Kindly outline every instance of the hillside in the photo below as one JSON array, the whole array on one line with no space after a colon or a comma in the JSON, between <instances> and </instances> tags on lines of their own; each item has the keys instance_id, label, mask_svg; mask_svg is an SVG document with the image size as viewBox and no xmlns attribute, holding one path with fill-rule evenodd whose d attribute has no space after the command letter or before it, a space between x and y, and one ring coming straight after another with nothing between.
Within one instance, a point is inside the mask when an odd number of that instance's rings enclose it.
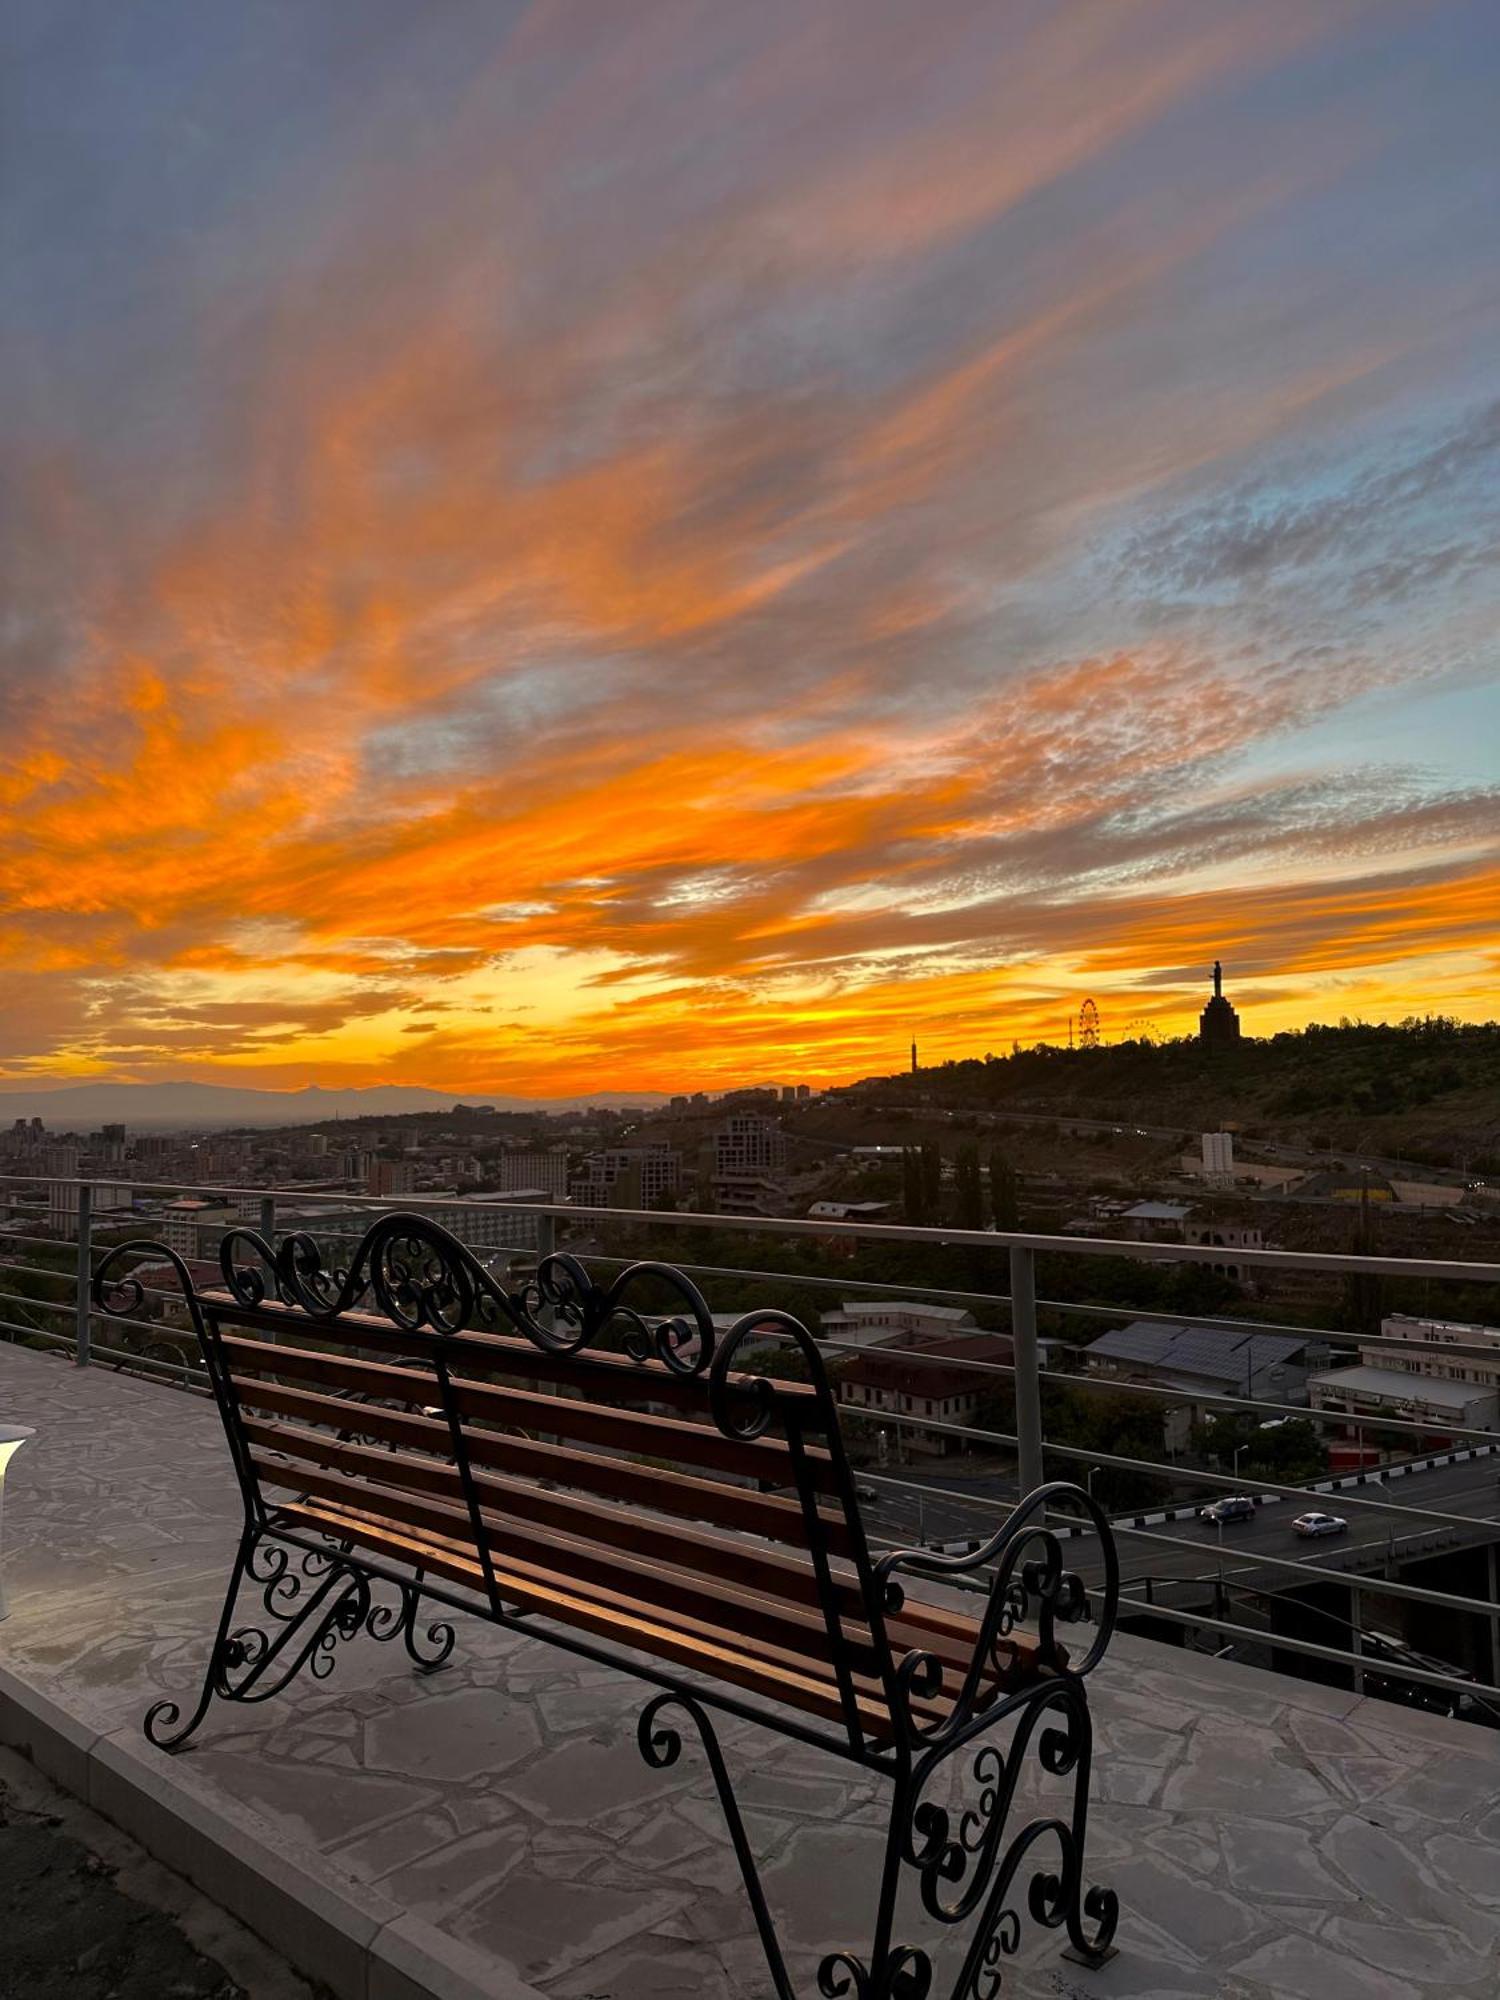
<instances>
[{"instance_id":1,"label":"hillside","mask_svg":"<svg viewBox=\"0 0 1500 2000\"><path fill-rule=\"evenodd\" d=\"M1235 1124L1246 1133L1299 1145L1361 1149L1487 1174L1500 1173L1500 1024L1466 1025L1435 1018L1393 1025L1340 1024L1243 1042L1233 1052L1209 1054L1194 1038L1161 1043L1130 1042L1088 1050L1039 1047L865 1082L843 1095L850 1109L927 1105L1113 1120L1126 1126L1177 1127L1189 1132Z\"/></svg>"}]
</instances>

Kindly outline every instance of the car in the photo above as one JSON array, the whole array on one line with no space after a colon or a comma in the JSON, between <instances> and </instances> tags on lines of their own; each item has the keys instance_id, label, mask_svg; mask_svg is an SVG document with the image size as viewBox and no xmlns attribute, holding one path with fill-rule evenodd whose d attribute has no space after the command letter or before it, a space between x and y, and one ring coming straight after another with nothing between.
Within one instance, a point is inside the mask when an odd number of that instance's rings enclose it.
<instances>
[{"instance_id":1,"label":"car","mask_svg":"<svg viewBox=\"0 0 1500 2000\"><path fill-rule=\"evenodd\" d=\"M1254 1501L1246 1496L1227 1496L1205 1506L1199 1510L1199 1520L1207 1524L1214 1525L1250 1519L1254 1516L1256 1509Z\"/></svg>"},{"instance_id":2,"label":"car","mask_svg":"<svg viewBox=\"0 0 1500 2000\"><path fill-rule=\"evenodd\" d=\"M1348 1531L1348 1523L1345 1519L1325 1513L1314 1511L1298 1516L1291 1524L1294 1531L1299 1537L1308 1538L1339 1534Z\"/></svg>"}]
</instances>

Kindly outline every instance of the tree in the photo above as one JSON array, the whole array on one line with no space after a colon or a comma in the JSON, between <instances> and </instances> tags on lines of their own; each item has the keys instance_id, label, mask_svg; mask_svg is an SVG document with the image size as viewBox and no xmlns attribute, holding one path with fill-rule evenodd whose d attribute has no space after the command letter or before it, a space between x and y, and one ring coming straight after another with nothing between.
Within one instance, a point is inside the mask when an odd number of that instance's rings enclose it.
<instances>
[{"instance_id":1,"label":"tree","mask_svg":"<svg viewBox=\"0 0 1500 2000\"><path fill-rule=\"evenodd\" d=\"M1018 1176L1002 1152L997 1149L991 1152L989 1163L989 1175L992 1212L996 1228L1002 1231L1015 1231L1021 1229Z\"/></svg>"},{"instance_id":2,"label":"tree","mask_svg":"<svg viewBox=\"0 0 1500 2000\"><path fill-rule=\"evenodd\" d=\"M955 1157L956 1219L958 1227L969 1230L982 1230L984 1226L984 1198L978 1146L968 1143L959 1148Z\"/></svg>"},{"instance_id":3,"label":"tree","mask_svg":"<svg viewBox=\"0 0 1500 2000\"><path fill-rule=\"evenodd\" d=\"M1344 1275L1342 1313L1345 1327L1351 1332L1373 1336L1379 1333L1384 1308L1381 1280L1369 1272L1351 1272ZM1354 1253L1363 1257L1375 1254L1376 1246L1368 1184L1362 1187L1357 1213L1353 1245Z\"/></svg>"},{"instance_id":4,"label":"tree","mask_svg":"<svg viewBox=\"0 0 1500 2000\"><path fill-rule=\"evenodd\" d=\"M920 1151L914 1147L902 1147L902 1179L904 1216L908 1224L914 1227L924 1227L928 1219Z\"/></svg>"},{"instance_id":5,"label":"tree","mask_svg":"<svg viewBox=\"0 0 1500 2000\"><path fill-rule=\"evenodd\" d=\"M934 1141L925 1140L921 1143L920 1158L923 1199L929 1220L935 1223L941 1220L942 1192L942 1156L940 1146Z\"/></svg>"}]
</instances>

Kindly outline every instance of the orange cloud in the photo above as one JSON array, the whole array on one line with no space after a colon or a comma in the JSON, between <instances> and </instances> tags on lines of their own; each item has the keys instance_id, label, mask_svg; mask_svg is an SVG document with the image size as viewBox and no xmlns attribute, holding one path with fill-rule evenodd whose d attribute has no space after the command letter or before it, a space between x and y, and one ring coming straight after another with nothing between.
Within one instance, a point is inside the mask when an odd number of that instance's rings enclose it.
<instances>
[{"instance_id":1,"label":"orange cloud","mask_svg":"<svg viewBox=\"0 0 1500 2000\"><path fill-rule=\"evenodd\" d=\"M1275 4L1242 12L1109 0L1036 14L957 4L914 34L905 4L702 12L653 1L578 35L569 10L541 6L474 64L418 156L363 141L298 216L256 211L271 249L264 297L199 275L163 340L182 384L136 431L132 397L97 430L24 441L14 647L0 695L0 957L15 985L0 1025L0 1060L25 1070L214 1071L562 1091L887 1067L915 1020L934 1054L1054 1033L1081 981L1180 1025L1196 1006L1193 967L1219 954L1305 1015L1328 972L1360 973L1371 1004L1483 1010L1495 942L1495 800L1466 772L1368 770L1357 745L1310 768L1300 732L1471 675L1492 605L1475 582L1484 423L1429 416L1426 442L1360 426L1428 364L1441 282L1368 300L1295 251L1301 216L1382 148L1344 98L1248 115L1238 97L1317 35L1335 44L1351 10ZM1416 611L1395 608L1401 570L1432 579Z\"/></svg>"}]
</instances>

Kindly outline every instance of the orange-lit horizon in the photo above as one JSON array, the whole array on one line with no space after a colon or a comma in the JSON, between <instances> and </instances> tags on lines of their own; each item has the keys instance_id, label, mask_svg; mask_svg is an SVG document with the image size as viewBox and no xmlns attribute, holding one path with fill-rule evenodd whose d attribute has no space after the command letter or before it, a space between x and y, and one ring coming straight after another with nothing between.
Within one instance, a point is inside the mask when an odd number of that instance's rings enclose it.
<instances>
[{"instance_id":1,"label":"orange-lit horizon","mask_svg":"<svg viewBox=\"0 0 1500 2000\"><path fill-rule=\"evenodd\" d=\"M24 39L20 172L5 189L8 520L0 753L0 1091L66 1078L374 1084L539 1097L857 1078L924 1062L1052 1039L1091 994L1109 1037L1192 1028L1218 956L1248 1034L1349 1018L1494 1017L1500 965L1500 370L1490 231L1500 186L1491 122L1500 26L1483 7L1455 6L1446 30L1346 3L1107 0L1008 10L964 0L919 23L895 0L694 11L658 0L589 21L549 3L440 19L365 0L352 36L330 8L217 21L208 9Z\"/></svg>"}]
</instances>

